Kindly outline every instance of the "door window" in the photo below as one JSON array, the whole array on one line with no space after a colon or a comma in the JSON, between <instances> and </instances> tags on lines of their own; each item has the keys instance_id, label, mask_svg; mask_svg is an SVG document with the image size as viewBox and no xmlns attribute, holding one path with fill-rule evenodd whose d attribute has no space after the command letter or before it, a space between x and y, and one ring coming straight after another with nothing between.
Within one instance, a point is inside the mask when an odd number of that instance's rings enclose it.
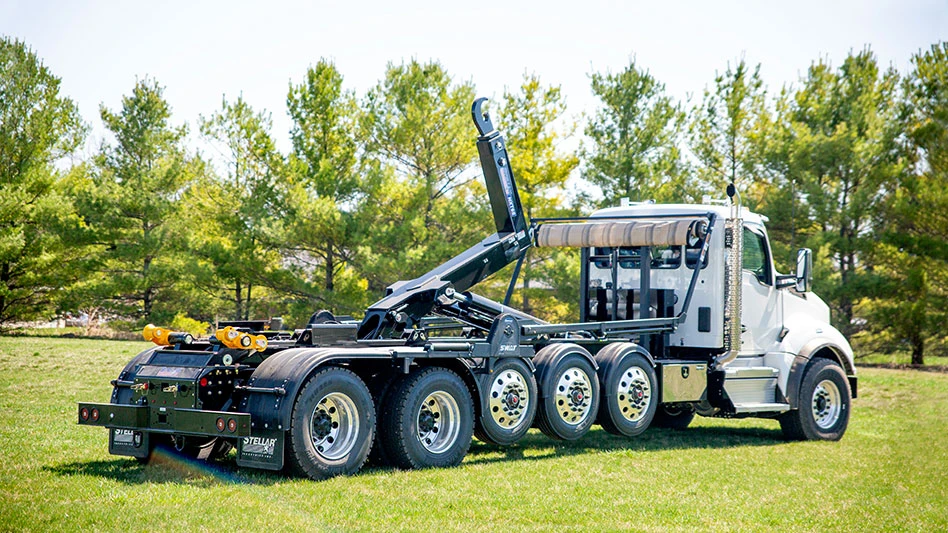
<instances>
[{"instance_id":1,"label":"door window","mask_svg":"<svg viewBox=\"0 0 948 533\"><path fill-rule=\"evenodd\" d=\"M750 271L754 274L761 283L770 285L770 263L767 252L768 248L765 236L757 231L745 226L743 236L743 269Z\"/></svg>"}]
</instances>

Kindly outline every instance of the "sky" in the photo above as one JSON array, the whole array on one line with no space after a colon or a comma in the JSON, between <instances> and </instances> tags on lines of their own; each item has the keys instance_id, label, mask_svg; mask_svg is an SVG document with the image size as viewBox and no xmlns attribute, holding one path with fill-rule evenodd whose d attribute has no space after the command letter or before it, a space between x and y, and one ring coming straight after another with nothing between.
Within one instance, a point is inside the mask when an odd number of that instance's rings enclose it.
<instances>
[{"instance_id":1,"label":"sky","mask_svg":"<svg viewBox=\"0 0 948 533\"><path fill-rule=\"evenodd\" d=\"M98 106L119 109L122 96L130 92L138 77L151 76L164 86L176 125L186 121L195 133L197 120L219 109L224 96L232 100L241 95L254 107L272 112L275 139L284 151L289 147L285 100L290 81L302 81L306 68L322 58L332 59L345 77L346 86L361 96L382 78L388 62L439 60L457 81L473 81L480 95L499 97L505 89L518 87L525 73L536 73L544 84L561 85L571 115L594 112L597 103L589 88L589 73L623 70L632 58L665 84L670 95L695 103L716 74L743 57L751 64L761 63L761 73L771 91L797 81L815 59L823 58L839 66L849 51L871 46L882 64L908 71L912 54L948 38L948 0L781 1L579 2L546 1L470 2L379 2L372 0L344 2L190 2L20 1L0 0L0 35L24 40L62 82L62 92L76 102L84 118L92 127L91 149L103 135Z\"/></svg>"}]
</instances>

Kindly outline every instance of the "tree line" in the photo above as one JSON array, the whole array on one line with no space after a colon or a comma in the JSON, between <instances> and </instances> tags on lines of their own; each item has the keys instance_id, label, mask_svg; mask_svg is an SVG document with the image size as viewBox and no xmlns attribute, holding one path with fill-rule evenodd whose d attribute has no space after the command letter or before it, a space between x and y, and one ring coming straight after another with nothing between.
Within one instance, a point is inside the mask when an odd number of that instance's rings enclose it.
<instances>
[{"instance_id":1,"label":"tree line","mask_svg":"<svg viewBox=\"0 0 948 533\"><path fill-rule=\"evenodd\" d=\"M116 110L100 107L100 120L108 134L89 158L79 156L89 131L74 103L60 92L60 81L26 43L0 38L0 327L78 309L128 327L150 322L181 325L282 315L289 325L301 325L316 308L357 315L394 281L420 275L493 231L476 160L469 109L476 94L474 84L455 80L438 61L390 63L379 83L360 96L345 86L343 75L330 60L320 60L289 82L286 100L292 148L283 153L274 141L270 114L239 97L227 98L192 125L177 123L157 79L139 78ZM948 42L914 54L908 73L881 66L870 48L851 52L838 67L821 58L796 82L773 91L763 83L758 66L741 59L724 67L694 103L677 101L647 69L632 60L622 71L592 73L588 79L599 106L585 118L570 116L561 89L529 73L489 109L506 135L523 203L529 217L573 215L616 204L622 199L693 203L736 182L748 207L767 216L775 262L786 273L799 246L815 250L815 289L830 305L834 322L861 350L906 350L919 365L927 353L947 353L948 263ZM576 319L579 264L575 252L535 249L524 267L512 304L552 321ZM501 298L506 282L503 272L479 291ZM578 152L568 154L561 145L568 138L582 137ZM204 151L191 148L191 134L203 140Z\"/></svg>"}]
</instances>

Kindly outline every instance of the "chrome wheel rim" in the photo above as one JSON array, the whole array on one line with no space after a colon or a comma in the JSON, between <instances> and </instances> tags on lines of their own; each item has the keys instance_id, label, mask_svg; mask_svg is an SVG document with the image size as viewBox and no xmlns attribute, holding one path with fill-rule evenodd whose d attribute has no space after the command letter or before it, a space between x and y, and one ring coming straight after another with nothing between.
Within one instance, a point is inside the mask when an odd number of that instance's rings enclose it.
<instances>
[{"instance_id":1,"label":"chrome wheel rim","mask_svg":"<svg viewBox=\"0 0 948 533\"><path fill-rule=\"evenodd\" d=\"M812 399L812 410L815 422L818 427L822 429L829 429L835 425L841 414L841 395L838 387L832 380L823 380L815 388Z\"/></svg>"},{"instance_id":2,"label":"chrome wheel rim","mask_svg":"<svg viewBox=\"0 0 948 533\"><path fill-rule=\"evenodd\" d=\"M350 453L356 442L359 429L359 420L358 411L352 399L343 393L333 392L323 397L316 405L311 416L311 435L312 443L317 453L322 457L328 460L337 460L344 457Z\"/></svg>"},{"instance_id":3,"label":"chrome wheel rim","mask_svg":"<svg viewBox=\"0 0 948 533\"><path fill-rule=\"evenodd\" d=\"M580 367L569 367L561 375L556 386L555 398L557 414L565 423L575 426L584 422L590 415L592 400L592 388L588 374Z\"/></svg>"},{"instance_id":4,"label":"chrome wheel rim","mask_svg":"<svg viewBox=\"0 0 948 533\"><path fill-rule=\"evenodd\" d=\"M619 377L616 393L619 408L624 419L633 422L637 422L645 416L651 403L651 386L646 373L641 368L634 366L627 369L623 375Z\"/></svg>"},{"instance_id":5,"label":"chrome wheel rim","mask_svg":"<svg viewBox=\"0 0 948 533\"><path fill-rule=\"evenodd\" d=\"M460 410L454 397L444 391L435 391L428 395L422 403L417 413L417 435L423 447L430 452L436 454L445 452L455 443L460 432Z\"/></svg>"},{"instance_id":6,"label":"chrome wheel rim","mask_svg":"<svg viewBox=\"0 0 948 533\"><path fill-rule=\"evenodd\" d=\"M519 426L525 419L525 414L531 402L526 379L519 371L511 369L499 372L492 381L490 390L489 405L491 417L500 428L513 429Z\"/></svg>"}]
</instances>

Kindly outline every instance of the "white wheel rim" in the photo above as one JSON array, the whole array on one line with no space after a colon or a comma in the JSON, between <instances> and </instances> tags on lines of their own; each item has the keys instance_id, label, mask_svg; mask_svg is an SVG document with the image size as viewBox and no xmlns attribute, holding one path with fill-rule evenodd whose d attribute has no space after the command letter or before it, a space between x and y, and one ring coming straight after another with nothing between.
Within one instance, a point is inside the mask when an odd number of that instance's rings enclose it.
<instances>
[{"instance_id":1,"label":"white wheel rim","mask_svg":"<svg viewBox=\"0 0 948 533\"><path fill-rule=\"evenodd\" d=\"M841 395L838 387L832 380L823 380L818 384L814 390L811 404L815 422L818 427L825 430L833 427L839 419L841 414Z\"/></svg>"},{"instance_id":2,"label":"white wheel rim","mask_svg":"<svg viewBox=\"0 0 948 533\"><path fill-rule=\"evenodd\" d=\"M651 386L647 375L641 368L634 366L627 369L624 374L620 376L617 384L616 395L621 414L627 421L637 422L645 416L651 403Z\"/></svg>"},{"instance_id":3,"label":"white wheel rim","mask_svg":"<svg viewBox=\"0 0 948 533\"><path fill-rule=\"evenodd\" d=\"M558 416L567 424L574 426L582 424L590 415L592 400L592 389L589 377L581 367L568 367L560 376L555 389L555 406Z\"/></svg>"},{"instance_id":4,"label":"white wheel rim","mask_svg":"<svg viewBox=\"0 0 948 533\"><path fill-rule=\"evenodd\" d=\"M523 375L517 370L509 369L498 373L491 384L489 400L489 406L491 417L499 427L507 429L514 429L525 421L525 415L531 400L527 386L527 382Z\"/></svg>"},{"instance_id":5,"label":"white wheel rim","mask_svg":"<svg viewBox=\"0 0 948 533\"><path fill-rule=\"evenodd\" d=\"M346 456L351 452L356 442L359 430L359 414L354 402L350 397L342 393L335 392L326 395L318 402L312 413L310 422L312 443L317 453L322 457L330 461L337 460Z\"/></svg>"},{"instance_id":6,"label":"white wheel rim","mask_svg":"<svg viewBox=\"0 0 948 533\"><path fill-rule=\"evenodd\" d=\"M454 397L445 391L435 391L427 396L419 408L417 415L417 435L423 447L430 452L436 454L445 452L454 444L459 435L461 426L460 419L460 410Z\"/></svg>"}]
</instances>

